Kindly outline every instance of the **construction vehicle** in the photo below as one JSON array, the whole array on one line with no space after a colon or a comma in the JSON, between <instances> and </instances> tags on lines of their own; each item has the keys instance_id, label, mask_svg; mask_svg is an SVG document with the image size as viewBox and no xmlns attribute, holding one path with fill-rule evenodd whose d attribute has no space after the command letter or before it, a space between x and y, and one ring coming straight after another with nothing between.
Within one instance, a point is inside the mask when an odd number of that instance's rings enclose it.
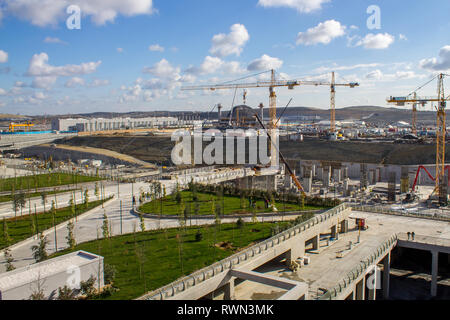
<instances>
[{"instance_id":1,"label":"construction vehicle","mask_svg":"<svg viewBox=\"0 0 450 320\"><path fill-rule=\"evenodd\" d=\"M28 128L28 132L29 131L31 130L29 129L35 125L27 121L26 123L18 124L11 122L9 125L9 132L15 132L15 128L23 127Z\"/></svg>"},{"instance_id":2,"label":"construction vehicle","mask_svg":"<svg viewBox=\"0 0 450 320\"><path fill-rule=\"evenodd\" d=\"M366 219L364 218L356 218L355 221L357 227L360 231L364 231L368 229L368 227L366 223Z\"/></svg>"}]
</instances>

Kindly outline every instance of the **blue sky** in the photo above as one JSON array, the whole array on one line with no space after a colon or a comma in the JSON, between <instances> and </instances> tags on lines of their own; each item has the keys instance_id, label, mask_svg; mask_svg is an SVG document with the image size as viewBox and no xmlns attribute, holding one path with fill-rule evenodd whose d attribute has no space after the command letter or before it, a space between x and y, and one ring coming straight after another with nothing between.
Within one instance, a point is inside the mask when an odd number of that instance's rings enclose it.
<instances>
[{"instance_id":1,"label":"blue sky","mask_svg":"<svg viewBox=\"0 0 450 320\"><path fill-rule=\"evenodd\" d=\"M240 78L274 68L281 79L330 80L330 71L336 71L340 82L358 81L362 86L355 89L339 88L337 95L337 106L370 105L386 106L386 96L407 94L439 72L450 72L450 2L445 0L422 1L308 0L103 0L0 0L0 113L59 114L102 111L126 111L183 110L207 111L218 102L230 107L234 92L191 92L179 91L185 85L216 83ZM329 90L325 87L302 87L291 91L278 89L278 104L283 105L293 98L292 105L329 108ZM81 10L81 29L68 30L66 7L76 4ZM251 89L248 93L248 104L254 106L262 102L268 106L268 92L264 89ZM373 4L380 9L380 29L374 29L366 22L372 15L366 11ZM434 95L437 87L434 83L419 93L425 95ZM259 75L247 81L263 80L266 75Z\"/></svg>"}]
</instances>

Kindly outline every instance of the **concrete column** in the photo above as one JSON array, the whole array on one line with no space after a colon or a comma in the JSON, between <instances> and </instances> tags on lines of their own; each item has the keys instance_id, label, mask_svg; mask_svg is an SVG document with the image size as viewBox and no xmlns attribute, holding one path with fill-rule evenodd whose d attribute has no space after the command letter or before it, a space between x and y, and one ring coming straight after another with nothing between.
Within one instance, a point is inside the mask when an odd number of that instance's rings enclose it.
<instances>
[{"instance_id":1,"label":"concrete column","mask_svg":"<svg viewBox=\"0 0 450 320\"><path fill-rule=\"evenodd\" d=\"M232 277L229 282L225 285L224 300L235 300L235 287L234 285L235 277Z\"/></svg>"},{"instance_id":2,"label":"concrete column","mask_svg":"<svg viewBox=\"0 0 450 320\"><path fill-rule=\"evenodd\" d=\"M391 253L389 252L383 260L383 297L385 300L389 299L390 283L390 267Z\"/></svg>"},{"instance_id":3,"label":"concrete column","mask_svg":"<svg viewBox=\"0 0 450 320\"><path fill-rule=\"evenodd\" d=\"M348 220L344 220L340 222L341 226L341 233L347 233L348 231Z\"/></svg>"},{"instance_id":4,"label":"concrete column","mask_svg":"<svg viewBox=\"0 0 450 320\"><path fill-rule=\"evenodd\" d=\"M331 236L332 238L336 238L337 236L337 225L335 225L331 227Z\"/></svg>"},{"instance_id":5,"label":"concrete column","mask_svg":"<svg viewBox=\"0 0 450 320\"><path fill-rule=\"evenodd\" d=\"M356 284L355 288L356 296L356 300L365 300L365 277L363 277L360 282Z\"/></svg>"},{"instance_id":6,"label":"concrete column","mask_svg":"<svg viewBox=\"0 0 450 320\"><path fill-rule=\"evenodd\" d=\"M438 257L439 253L436 251L432 251L432 276L431 289L431 293L432 297L436 297L437 295L437 287L438 267Z\"/></svg>"},{"instance_id":7,"label":"concrete column","mask_svg":"<svg viewBox=\"0 0 450 320\"><path fill-rule=\"evenodd\" d=\"M376 300L377 280L377 273L375 268L373 275L372 273L371 277L373 277L373 288L368 288L368 300Z\"/></svg>"},{"instance_id":8,"label":"concrete column","mask_svg":"<svg viewBox=\"0 0 450 320\"><path fill-rule=\"evenodd\" d=\"M313 248L314 250L318 250L319 248L320 235L318 235L314 237L313 240Z\"/></svg>"}]
</instances>

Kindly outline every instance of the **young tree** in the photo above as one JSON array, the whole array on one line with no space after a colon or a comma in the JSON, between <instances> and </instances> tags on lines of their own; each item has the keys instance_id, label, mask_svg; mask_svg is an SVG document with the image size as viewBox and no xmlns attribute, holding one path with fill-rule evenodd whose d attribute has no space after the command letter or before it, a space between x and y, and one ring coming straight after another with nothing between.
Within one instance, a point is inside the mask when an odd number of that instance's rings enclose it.
<instances>
[{"instance_id":1,"label":"young tree","mask_svg":"<svg viewBox=\"0 0 450 320\"><path fill-rule=\"evenodd\" d=\"M99 199L99 193L100 195L98 183L96 181L95 186L94 193L97 199L98 201Z\"/></svg>"},{"instance_id":2,"label":"young tree","mask_svg":"<svg viewBox=\"0 0 450 320\"><path fill-rule=\"evenodd\" d=\"M72 195L68 203L69 206L71 211L72 217L74 217L76 213L75 202L73 196L74 195Z\"/></svg>"},{"instance_id":3,"label":"young tree","mask_svg":"<svg viewBox=\"0 0 450 320\"><path fill-rule=\"evenodd\" d=\"M141 232L145 232L146 231L145 222L142 214L139 214L140 224L140 226Z\"/></svg>"},{"instance_id":4,"label":"young tree","mask_svg":"<svg viewBox=\"0 0 450 320\"><path fill-rule=\"evenodd\" d=\"M3 239L7 246L11 241L12 239L10 238L8 230L8 226L5 218L3 218L2 229Z\"/></svg>"},{"instance_id":5,"label":"young tree","mask_svg":"<svg viewBox=\"0 0 450 320\"><path fill-rule=\"evenodd\" d=\"M76 291L70 288L69 286L65 285L65 286L61 288L60 286L58 289L58 300L76 300L77 295Z\"/></svg>"},{"instance_id":6,"label":"young tree","mask_svg":"<svg viewBox=\"0 0 450 320\"><path fill-rule=\"evenodd\" d=\"M16 269L12 263L14 262L14 259L9 248L5 248L4 251L4 255L6 263L6 271L8 272Z\"/></svg>"},{"instance_id":7,"label":"young tree","mask_svg":"<svg viewBox=\"0 0 450 320\"><path fill-rule=\"evenodd\" d=\"M72 251L76 245L76 242L73 231L74 229L74 223L70 220L67 225L67 227L68 235L66 236L67 244Z\"/></svg>"},{"instance_id":8,"label":"young tree","mask_svg":"<svg viewBox=\"0 0 450 320\"><path fill-rule=\"evenodd\" d=\"M89 198L89 191L87 188L84 192L84 204L86 209L88 208Z\"/></svg>"},{"instance_id":9,"label":"young tree","mask_svg":"<svg viewBox=\"0 0 450 320\"><path fill-rule=\"evenodd\" d=\"M49 242L48 241L47 237L44 237L44 236L41 232L40 237L39 244L37 245L32 246L32 248L33 256L36 261L37 262L41 262L47 259L48 258L48 254L46 250L46 248Z\"/></svg>"},{"instance_id":10,"label":"young tree","mask_svg":"<svg viewBox=\"0 0 450 320\"><path fill-rule=\"evenodd\" d=\"M32 300L45 300L45 295L43 289L43 281L41 281L40 273L36 282L36 287L31 294L29 299Z\"/></svg>"},{"instance_id":11,"label":"young tree","mask_svg":"<svg viewBox=\"0 0 450 320\"><path fill-rule=\"evenodd\" d=\"M44 207L44 213L46 212L46 208L45 207L47 200L47 194L46 192L42 192L41 195L41 201Z\"/></svg>"},{"instance_id":12,"label":"young tree","mask_svg":"<svg viewBox=\"0 0 450 320\"><path fill-rule=\"evenodd\" d=\"M109 238L110 235L109 230L109 225L108 216L107 218L106 212L104 212L103 219L102 229L102 233L104 238Z\"/></svg>"}]
</instances>

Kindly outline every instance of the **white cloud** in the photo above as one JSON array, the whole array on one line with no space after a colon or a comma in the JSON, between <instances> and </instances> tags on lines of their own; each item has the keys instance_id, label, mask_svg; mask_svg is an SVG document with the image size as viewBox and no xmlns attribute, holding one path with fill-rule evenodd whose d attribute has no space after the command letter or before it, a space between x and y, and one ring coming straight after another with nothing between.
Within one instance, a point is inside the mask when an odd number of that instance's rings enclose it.
<instances>
[{"instance_id":1,"label":"white cloud","mask_svg":"<svg viewBox=\"0 0 450 320\"><path fill-rule=\"evenodd\" d=\"M261 58L254 60L248 65L247 70L250 71L260 71L272 69L278 69L282 67L283 63L283 61L277 58L268 56L269 55L264 54Z\"/></svg>"},{"instance_id":2,"label":"white cloud","mask_svg":"<svg viewBox=\"0 0 450 320\"><path fill-rule=\"evenodd\" d=\"M152 44L154 45L150 45L148 49L150 50L148 51L157 52L164 52L165 50L166 49L158 44Z\"/></svg>"},{"instance_id":3,"label":"white cloud","mask_svg":"<svg viewBox=\"0 0 450 320\"><path fill-rule=\"evenodd\" d=\"M4 0L4 14L14 16L23 20L29 21L31 24L42 27L50 25L55 25L67 17L66 8L70 5L78 5L85 16L90 16L92 21L98 25L103 25L108 22L114 22L115 18L119 15L130 17L135 15L150 14L155 12L152 0L60 0L56 1L52 0Z\"/></svg>"},{"instance_id":4,"label":"white cloud","mask_svg":"<svg viewBox=\"0 0 450 320\"><path fill-rule=\"evenodd\" d=\"M110 81L108 80L95 79L90 83L90 87L95 87L106 86L110 84Z\"/></svg>"},{"instance_id":5,"label":"white cloud","mask_svg":"<svg viewBox=\"0 0 450 320\"><path fill-rule=\"evenodd\" d=\"M185 72L191 75L204 75L213 74L219 72L226 74L240 74L245 72L245 68L244 70L239 62L235 61L226 62L219 58L215 57L207 56L199 67L192 66L188 68Z\"/></svg>"},{"instance_id":6,"label":"white cloud","mask_svg":"<svg viewBox=\"0 0 450 320\"><path fill-rule=\"evenodd\" d=\"M84 63L77 65L53 66L48 64L49 56L45 53L38 54L34 54L30 61L30 64L27 73L28 76L34 76L45 77L50 76L54 77L59 76L71 76L76 75L89 74L95 72L97 68L101 63L101 61Z\"/></svg>"},{"instance_id":7,"label":"white cloud","mask_svg":"<svg viewBox=\"0 0 450 320\"><path fill-rule=\"evenodd\" d=\"M364 46L364 48L369 49L385 49L389 47L395 41L395 37L387 33L381 34L383 33L376 34L368 33L363 39L359 40L356 44L356 46Z\"/></svg>"},{"instance_id":8,"label":"white cloud","mask_svg":"<svg viewBox=\"0 0 450 320\"><path fill-rule=\"evenodd\" d=\"M418 74L413 71L398 71L394 73L386 74L381 71L382 70L377 69L375 70L370 72L365 75L365 79L369 80L386 81L392 81L408 79L419 79L426 78L426 75L424 75Z\"/></svg>"},{"instance_id":9,"label":"white cloud","mask_svg":"<svg viewBox=\"0 0 450 320\"><path fill-rule=\"evenodd\" d=\"M6 95L6 90L2 88L0 88L0 97L2 95Z\"/></svg>"},{"instance_id":10,"label":"white cloud","mask_svg":"<svg viewBox=\"0 0 450 320\"><path fill-rule=\"evenodd\" d=\"M212 41L212 46L210 50L211 54L222 58L234 54L239 57L243 49L250 37L247 30L244 25L240 24L235 24L231 26L229 34L218 34L213 36Z\"/></svg>"},{"instance_id":11,"label":"white cloud","mask_svg":"<svg viewBox=\"0 0 450 320\"><path fill-rule=\"evenodd\" d=\"M399 34L399 39L402 40L406 41L409 39L403 34Z\"/></svg>"},{"instance_id":12,"label":"white cloud","mask_svg":"<svg viewBox=\"0 0 450 320\"><path fill-rule=\"evenodd\" d=\"M50 89L53 85L56 82L57 78L56 76L46 76L44 77L35 77L32 82L31 87L35 88L44 89Z\"/></svg>"},{"instance_id":13,"label":"white cloud","mask_svg":"<svg viewBox=\"0 0 450 320\"><path fill-rule=\"evenodd\" d=\"M120 48L118 48L115 50L119 53L121 53L125 50L124 49L119 47Z\"/></svg>"},{"instance_id":14,"label":"white cloud","mask_svg":"<svg viewBox=\"0 0 450 320\"><path fill-rule=\"evenodd\" d=\"M300 32L297 37L297 45L303 44L308 46L318 44L328 44L335 38L342 37L345 33L346 27L339 22L334 20L330 20L320 23L315 27L309 29L305 32Z\"/></svg>"},{"instance_id":15,"label":"white cloud","mask_svg":"<svg viewBox=\"0 0 450 320\"><path fill-rule=\"evenodd\" d=\"M44 43L45 43L62 44L67 45L68 43L56 37L47 37L44 39Z\"/></svg>"},{"instance_id":16,"label":"white cloud","mask_svg":"<svg viewBox=\"0 0 450 320\"><path fill-rule=\"evenodd\" d=\"M317 73L322 73L334 71L346 71L358 69L373 68L381 66L381 64L377 63L371 63L367 64L359 64L344 66L340 66L336 65L332 67L319 67L312 72Z\"/></svg>"},{"instance_id":17,"label":"white cloud","mask_svg":"<svg viewBox=\"0 0 450 320\"><path fill-rule=\"evenodd\" d=\"M162 60L155 64L154 66L150 67L145 67L143 70L144 73L147 73L159 78L163 78L168 80L177 81L181 78L180 73L180 68L178 67L173 67L166 59L162 59Z\"/></svg>"},{"instance_id":18,"label":"white cloud","mask_svg":"<svg viewBox=\"0 0 450 320\"><path fill-rule=\"evenodd\" d=\"M6 63L8 60L8 53L2 50L0 50L0 63Z\"/></svg>"},{"instance_id":19,"label":"white cloud","mask_svg":"<svg viewBox=\"0 0 450 320\"><path fill-rule=\"evenodd\" d=\"M65 87L69 88L73 88L77 86L84 86L85 84L85 80L79 77L74 77L70 79L65 83Z\"/></svg>"},{"instance_id":20,"label":"white cloud","mask_svg":"<svg viewBox=\"0 0 450 320\"><path fill-rule=\"evenodd\" d=\"M33 94L33 98L39 100L43 100L47 98L47 96L42 92L36 92Z\"/></svg>"},{"instance_id":21,"label":"white cloud","mask_svg":"<svg viewBox=\"0 0 450 320\"><path fill-rule=\"evenodd\" d=\"M450 45L446 45L440 49L439 56L440 57L436 58L424 59L420 61L420 66L421 68L433 71L443 71L450 70Z\"/></svg>"},{"instance_id":22,"label":"white cloud","mask_svg":"<svg viewBox=\"0 0 450 320\"><path fill-rule=\"evenodd\" d=\"M304 13L308 13L322 8L322 4L329 2L331 0L259 0L258 5L265 7L287 7L295 9L299 12Z\"/></svg>"}]
</instances>

